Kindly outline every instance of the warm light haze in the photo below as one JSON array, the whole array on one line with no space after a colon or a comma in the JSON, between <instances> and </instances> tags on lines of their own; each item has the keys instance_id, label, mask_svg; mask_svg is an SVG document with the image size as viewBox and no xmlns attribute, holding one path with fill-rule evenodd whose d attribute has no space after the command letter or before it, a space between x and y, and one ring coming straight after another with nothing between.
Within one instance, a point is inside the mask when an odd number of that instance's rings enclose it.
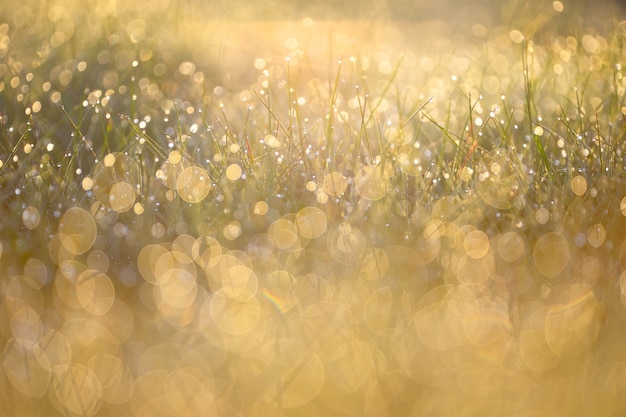
<instances>
[{"instance_id":1,"label":"warm light haze","mask_svg":"<svg viewBox=\"0 0 626 417\"><path fill-rule=\"evenodd\" d=\"M0 13L0 416L135 417L332 417L573 417L626 415L626 81L626 7L617 2L484 0L246 1L102 1L2 1Z\"/></svg>"}]
</instances>

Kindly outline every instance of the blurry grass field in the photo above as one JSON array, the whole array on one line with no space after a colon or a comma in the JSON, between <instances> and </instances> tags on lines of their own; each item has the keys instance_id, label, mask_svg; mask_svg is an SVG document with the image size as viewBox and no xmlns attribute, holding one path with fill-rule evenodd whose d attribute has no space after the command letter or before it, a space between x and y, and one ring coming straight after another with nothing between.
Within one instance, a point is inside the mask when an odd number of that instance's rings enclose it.
<instances>
[{"instance_id":1,"label":"blurry grass field","mask_svg":"<svg viewBox=\"0 0 626 417\"><path fill-rule=\"evenodd\" d=\"M439 9L416 2L338 6L342 20L324 4L233 3L163 0L151 2L7 2L0 13L0 412L8 416L240 416L489 416L613 416L625 412L626 228L624 41L626 29L617 4L491 2L445 3Z\"/></svg>"}]
</instances>

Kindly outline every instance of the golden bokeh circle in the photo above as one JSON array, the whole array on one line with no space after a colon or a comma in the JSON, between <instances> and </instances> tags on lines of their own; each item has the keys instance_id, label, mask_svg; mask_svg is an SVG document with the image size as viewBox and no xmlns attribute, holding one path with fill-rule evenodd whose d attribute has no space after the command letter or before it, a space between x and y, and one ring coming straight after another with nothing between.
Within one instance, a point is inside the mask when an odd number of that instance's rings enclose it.
<instances>
[{"instance_id":1,"label":"golden bokeh circle","mask_svg":"<svg viewBox=\"0 0 626 417\"><path fill-rule=\"evenodd\" d=\"M338 196L343 194L346 189L348 184L347 179L341 172L334 171L327 174L324 178L324 191L330 195L334 196Z\"/></svg>"},{"instance_id":2,"label":"golden bokeh circle","mask_svg":"<svg viewBox=\"0 0 626 417\"><path fill-rule=\"evenodd\" d=\"M570 261L571 253L570 246L566 238L561 234L557 232L550 232L540 237L535 244L533 250L533 262L540 273L549 278L554 278L564 271Z\"/></svg>"},{"instance_id":3,"label":"golden bokeh circle","mask_svg":"<svg viewBox=\"0 0 626 417\"><path fill-rule=\"evenodd\" d=\"M123 212L127 211L132 207L137 196L138 189L136 188L141 179L141 171L137 162L128 155L123 153L112 153L105 156L103 160L99 161L94 169L92 190L97 200L106 207L119 212Z\"/></svg>"},{"instance_id":4,"label":"golden bokeh circle","mask_svg":"<svg viewBox=\"0 0 626 417\"><path fill-rule=\"evenodd\" d=\"M527 190L527 186L519 167L514 164L505 151L501 149L494 149L483 155L476 168L476 178L477 176L476 188L479 194L486 203L495 208L500 209L522 208L525 203L523 200Z\"/></svg>"},{"instance_id":5,"label":"golden bokeh circle","mask_svg":"<svg viewBox=\"0 0 626 417\"><path fill-rule=\"evenodd\" d=\"M388 190L389 182L383 171L382 167L378 166L364 166L357 172L355 179L355 184L356 190L360 196L367 200L374 201L379 200L387 194Z\"/></svg>"},{"instance_id":6,"label":"golden bokeh circle","mask_svg":"<svg viewBox=\"0 0 626 417\"><path fill-rule=\"evenodd\" d=\"M62 246L69 252L74 255L79 255L88 251L94 243L97 235L97 226L93 217L84 209L77 207L72 207L63 214L59 223L58 231Z\"/></svg>"},{"instance_id":7,"label":"golden bokeh circle","mask_svg":"<svg viewBox=\"0 0 626 417\"><path fill-rule=\"evenodd\" d=\"M200 167L194 165L184 168L178 176L176 182L176 188L180 198L189 203L197 203L205 199L208 195L211 189L211 179L207 171Z\"/></svg>"},{"instance_id":8,"label":"golden bokeh circle","mask_svg":"<svg viewBox=\"0 0 626 417\"><path fill-rule=\"evenodd\" d=\"M298 232L304 239L314 239L320 237L326 232L327 226L327 218L324 212L318 208L313 206L309 206L301 209L296 215L296 224Z\"/></svg>"},{"instance_id":9,"label":"golden bokeh circle","mask_svg":"<svg viewBox=\"0 0 626 417\"><path fill-rule=\"evenodd\" d=\"M56 368L51 382L48 397L55 409L62 413L68 412L74 415L86 416L87 417L94 416L98 411L102 402L102 388L100 382L94 373L89 370L85 365L71 363L73 364L61 365Z\"/></svg>"},{"instance_id":10,"label":"golden bokeh circle","mask_svg":"<svg viewBox=\"0 0 626 417\"><path fill-rule=\"evenodd\" d=\"M38 398L43 396L47 391L51 380L52 374L50 364L47 357L39 345L31 341L24 339L10 339L4 347L2 355L2 368L4 375L12 386L19 392L29 397Z\"/></svg>"},{"instance_id":11,"label":"golden bokeh circle","mask_svg":"<svg viewBox=\"0 0 626 417\"><path fill-rule=\"evenodd\" d=\"M132 185L124 181L120 181L112 185L109 191L109 204L110 208L117 212L122 213L129 210L134 206L137 195Z\"/></svg>"},{"instance_id":12,"label":"golden bokeh circle","mask_svg":"<svg viewBox=\"0 0 626 417\"><path fill-rule=\"evenodd\" d=\"M87 269L80 274L77 280L76 287L76 297L81 306L89 313L97 316L101 316L107 314L111 308L115 300L115 288L110 278L100 271Z\"/></svg>"}]
</instances>

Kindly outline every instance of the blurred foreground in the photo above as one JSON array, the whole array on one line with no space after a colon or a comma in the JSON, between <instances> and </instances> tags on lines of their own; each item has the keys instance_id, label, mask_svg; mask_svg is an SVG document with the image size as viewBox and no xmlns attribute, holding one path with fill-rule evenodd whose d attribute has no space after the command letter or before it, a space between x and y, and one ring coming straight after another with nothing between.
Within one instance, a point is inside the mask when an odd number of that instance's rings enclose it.
<instances>
[{"instance_id":1,"label":"blurred foreground","mask_svg":"<svg viewBox=\"0 0 626 417\"><path fill-rule=\"evenodd\" d=\"M0 319L0 414L26 416L519 416L612 416L626 413L626 272L625 93L622 72L626 26L619 21L619 5L496 2L442 3L441 10L416 2L334 5L290 3L202 3L163 0L143 3L17 2L0 10Z\"/></svg>"}]
</instances>

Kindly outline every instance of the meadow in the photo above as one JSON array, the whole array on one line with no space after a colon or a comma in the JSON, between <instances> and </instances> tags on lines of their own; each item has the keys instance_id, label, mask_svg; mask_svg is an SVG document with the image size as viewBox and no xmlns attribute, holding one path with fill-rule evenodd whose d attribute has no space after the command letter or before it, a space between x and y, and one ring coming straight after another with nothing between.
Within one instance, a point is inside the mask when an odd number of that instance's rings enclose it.
<instances>
[{"instance_id":1,"label":"meadow","mask_svg":"<svg viewBox=\"0 0 626 417\"><path fill-rule=\"evenodd\" d=\"M38 2L6 0L0 14L0 416L517 416L612 416L626 413L626 178L625 24L617 4L588 5L584 2L442 2L441 8L408 1L320 4L262 2L254 6L241 2L162 0L147 2L50 1Z\"/></svg>"}]
</instances>

